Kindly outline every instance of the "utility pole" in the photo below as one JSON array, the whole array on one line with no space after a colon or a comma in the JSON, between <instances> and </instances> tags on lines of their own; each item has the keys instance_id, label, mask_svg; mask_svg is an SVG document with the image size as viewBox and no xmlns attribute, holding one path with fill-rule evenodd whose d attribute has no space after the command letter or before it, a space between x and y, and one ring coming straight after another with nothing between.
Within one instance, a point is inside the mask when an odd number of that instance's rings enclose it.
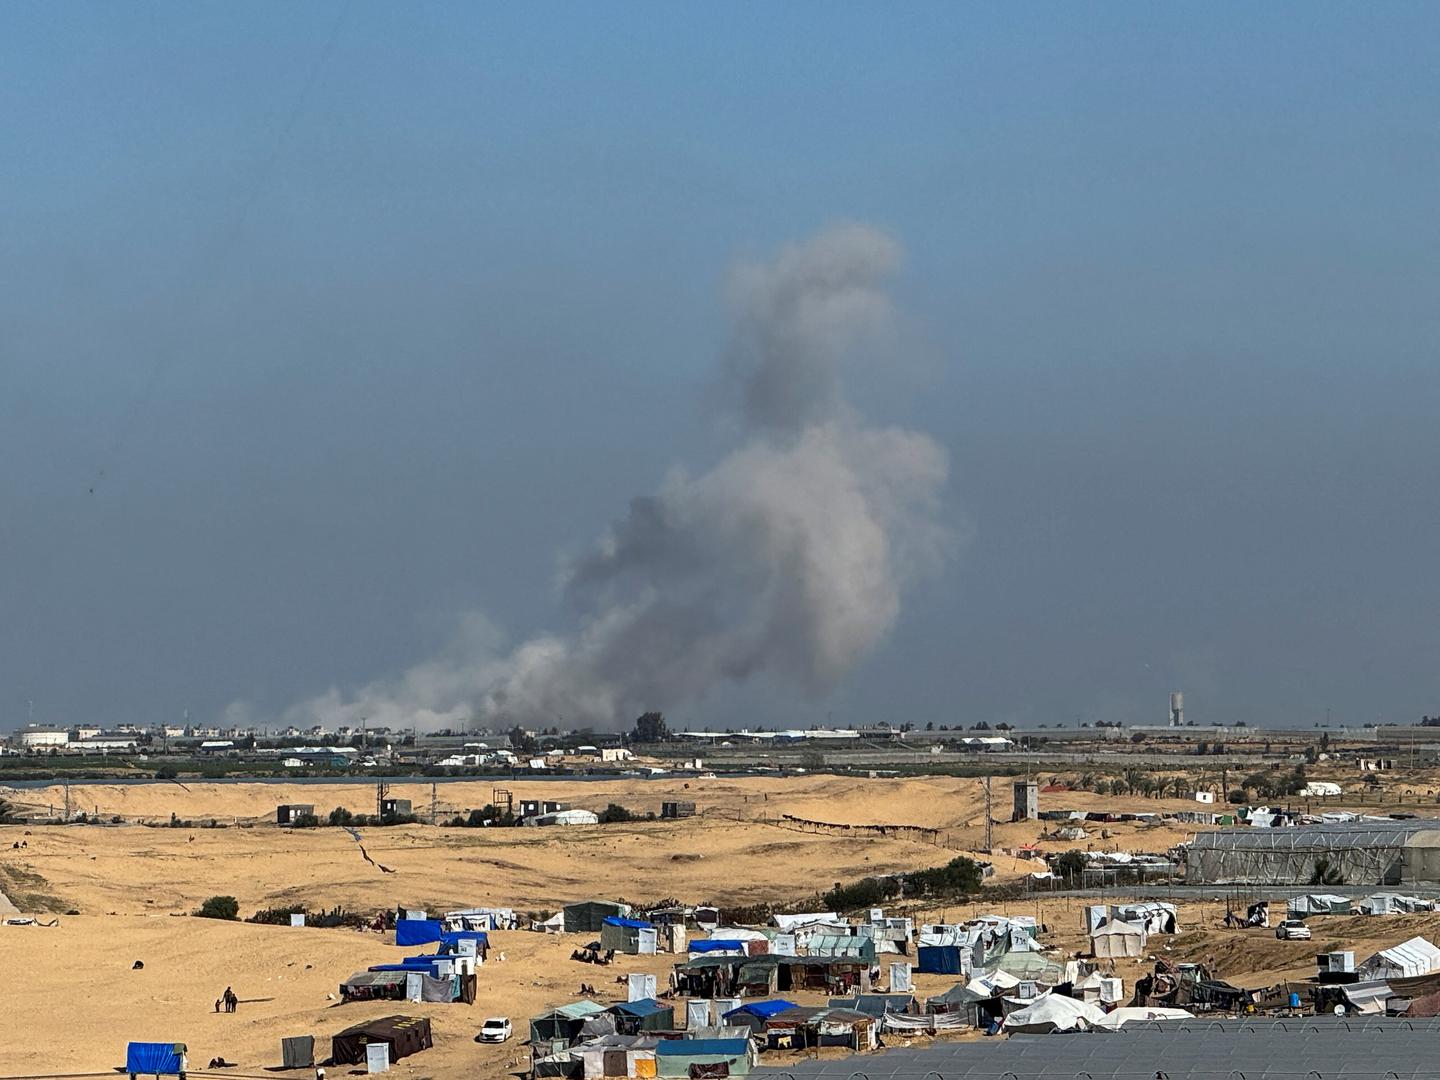
<instances>
[{"instance_id":1,"label":"utility pole","mask_svg":"<svg viewBox=\"0 0 1440 1080\"><path fill-rule=\"evenodd\" d=\"M430 814L430 823L433 827L436 823L438 795L438 783L432 780L432 796Z\"/></svg>"},{"instance_id":2,"label":"utility pole","mask_svg":"<svg viewBox=\"0 0 1440 1080\"><path fill-rule=\"evenodd\" d=\"M67 777L64 782L64 795L65 799L64 816L64 820L67 824L71 817L71 798L70 783Z\"/></svg>"},{"instance_id":3,"label":"utility pole","mask_svg":"<svg viewBox=\"0 0 1440 1080\"><path fill-rule=\"evenodd\" d=\"M984 791L985 797L985 846L987 853L993 852L993 825L992 802L992 777L988 774L985 779Z\"/></svg>"}]
</instances>

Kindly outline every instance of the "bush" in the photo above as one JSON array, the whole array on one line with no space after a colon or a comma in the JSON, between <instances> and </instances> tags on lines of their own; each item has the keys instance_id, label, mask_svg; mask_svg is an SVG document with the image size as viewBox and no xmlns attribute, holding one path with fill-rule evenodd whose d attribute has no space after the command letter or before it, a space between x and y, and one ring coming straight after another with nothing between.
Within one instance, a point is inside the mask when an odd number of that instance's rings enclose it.
<instances>
[{"instance_id":1,"label":"bush","mask_svg":"<svg viewBox=\"0 0 1440 1080\"><path fill-rule=\"evenodd\" d=\"M328 816L328 821L331 826L351 826L354 822L354 814L345 807L337 807L332 810Z\"/></svg>"},{"instance_id":2,"label":"bush","mask_svg":"<svg viewBox=\"0 0 1440 1080\"><path fill-rule=\"evenodd\" d=\"M232 896L213 896L204 902L196 913L198 917L230 921L238 921L238 900Z\"/></svg>"},{"instance_id":3,"label":"bush","mask_svg":"<svg viewBox=\"0 0 1440 1080\"><path fill-rule=\"evenodd\" d=\"M155 769L154 776L156 779L167 780L172 780L178 777L178 770L173 764L163 764Z\"/></svg>"},{"instance_id":4,"label":"bush","mask_svg":"<svg viewBox=\"0 0 1440 1080\"><path fill-rule=\"evenodd\" d=\"M1054 872L1067 882L1073 885L1081 882L1081 874L1088 862L1082 852L1072 850L1064 852L1057 857L1053 865Z\"/></svg>"},{"instance_id":5,"label":"bush","mask_svg":"<svg viewBox=\"0 0 1440 1080\"><path fill-rule=\"evenodd\" d=\"M611 803L598 816L599 823L604 824L628 822L636 820L636 815L618 804Z\"/></svg>"},{"instance_id":6,"label":"bush","mask_svg":"<svg viewBox=\"0 0 1440 1080\"><path fill-rule=\"evenodd\" d=\"M292 828L317 828L320 824L320 819L313 813L304 813L295 817L291 822Z\"/></svg>"}]
</instances>

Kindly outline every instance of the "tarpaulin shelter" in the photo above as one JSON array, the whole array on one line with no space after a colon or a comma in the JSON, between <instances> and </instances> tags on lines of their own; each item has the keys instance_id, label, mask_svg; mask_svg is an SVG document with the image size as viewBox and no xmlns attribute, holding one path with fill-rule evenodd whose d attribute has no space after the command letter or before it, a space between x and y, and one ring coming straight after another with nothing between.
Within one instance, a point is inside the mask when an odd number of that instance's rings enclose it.
<instances>
[{"instance_id":1,"label":"tarpaulin shelter","mask_svg":"<svg viewBox=\"0 0 1440 1080\"><path fill-rule=\"evenodd\" d=\"M1149 934L1175 934L1178 924L1177 908L1172 904L1164 902L1142 902L1114 905L1113 912L1113 919L1139 925Z\"/></svg>"},{"instance_id":2,"label":"tarpaulin shelter","mask_svg":"<svg viewBox=\"0 0 1440 1080\"><path fill-rule=\"evenodd\" d=\"M658 1077L668 1078L747 1076L753 1063L751 1046L748 1039L707 1040L662 1040L655 1046L655 1058Z\"/></svg>"},{"instance_id":3,"label":"tarpaulin shelter","mask_svg":"<svg viewBox=\"0 0 1440 1080\"><path fill-rule=\"evenodd\" d=\"M600 933L601 946L605 949L628 954L639 954L654 955L657 949L657 933L655 927L647 921L617 916L608 916L602 922Z\"/></svg>"},{"instance_id":4,"label":"tarpaulin shelter","mask_svg":"<svg viewBox=\"0 0 1440 1080\"><path fill-rule=\"evenodd\" d=\"M1054 994L1045 994L1031 1004L1009 1014L1002 1023L1006 1032L1015 1033L1042 1034L1083 1030L1093 1026L1105 1016L1104 1012L1096 1006Z\"/></svg>"},{"instance_id":5,"label":"tarpaulin shelter","mask_svg":"<svg viewBox=\"0 0 1440 1080\"><path fill-rule=\"evenodd\" d=\"M764 1023L767 1044L774 1047L794 1049L821 1046L842 1046L858 1051L874 1048L878 1026L876 1018L856 1010L841 1008L817 1008L798 1007L775 1014Z\"/></svg>"},{"instance_id":6,"label":"tarpaulin shelter","mask_svg":"<svg viewBox=\"0 0 1440 1080\"><path fill-rule=\"evenodd\" d=\"M314 1037L310 1035L281 1038L282 1061L284 1069L310 1068L314 1066Z\"/></svg>"},{"instance_id":7,"label":"tarpaulin shelter","mask_svg":"<svg viewBox=\"0 0 1440 1080\"><path fill-rule=\"evenodd\" d=\"M832 1008L841 1008L857 1011L876 1018L882 1017L888 1012L898 1014L912 1013L919 1010L913 995L904 992L894 994L861 994L850 997L828 999L828 1006Z\"/></svg>"},{"instance_id":8,"label":"tarpaulin shelter","mask_svg":"<svg viewBox=\"0 0 1440 1080\"><path fill-rule=\"evenodd\" d=\"M429 1048L433 1045L430 1020L423 1017L392 1016L365 1022L346 1029L332 1038L332 1060L337 1064L364 1064L366 1060L366 1046L373 1043L388 1044L390 1061L396 1061Z\"/></svg>"},{"instance_id":9,"label":"tarpaulin shelter","mask_svg":"<svg viewBox=\"0 0 1440 1080\"><path fill-rule=\"evenodd\" d=\"M602 900L585 900L566 905L563 910L563 927L565 933L600 933L605 919L612 917L628 917L631 913L630 906L622 903Z\"/></svg>"},{"instance_id":10,"label":"tarpaulin shelter","mask_svg":"<svg viewBox=\"0 0 1440 1080\"><path fill-rule=\"evenodd\" d=\"M1184 1019L1194 1019L1194 1014L1184 1009L1157 1007L1119 1007L1107 1013L1092 1026L1097 1030L1118 1030L1127 1023Z\"/></svg>"},{"instance_id":11,"label":"tarpaulin shelter","mask_svg":"<svg viewBox=\"0 0 1440 1080\"><path fill-rule=\"evenodd\" d=\"M1146 942L1146 932L1140 925L1116 920L1112 920L1102 927L1093 932L1090 936L1092 954L1098 959L1137 958L1143 954Z\"/></svg>"},{"instance_id":12,"label":"tarpaulin shelter","mask_svg":"<svg viewBox=\"0 0 1440 1080\"><path fill-rule=\"evenodd\" d=\"M131 1042L127 1044L126 1070L132 1078L138 1075L179 1075L187 1072L187 1048L185 1043L161 1043Z\"/></svg>"},{"instance_id":13,"label":"tarpaulin shelter","mask_svg":"<svg viewBox=\"0 0 1440 1080\"><path fill-rule=\"evenodd\" d=\"M926 946L922 945L918 947L917 963L915 969L918 973L957 975L964 974L961 957L961 947L953 945Z\"/></svg>"},{"instance_id":14,"label":"tarpaulin shelter","mask_svg":"<svg viewBox=\"0 0 1440 1080\"><path fill-rule=\"evenodd\" d=\"M395 933L395 945L405 947L440 942L445 931L443 923L439 920L411 919L403 919L396 922Z\"/></svg>"},{"instance_id":15,"label":"tarpaulin shelter","mask_svg":"<svg viewBox=\"0 0 1440 1080\"><path fill-rule=\"evenodd\" d=\"M797 1007L795 1003L779 999L769 1000L749 1003L726 1013L721 1017L727 1024L746 1027L752 1031L763 1030L764 1022L771 1017L787 1010Z\"/></svg>"},{"instance_id":16,"label":"tarpaulin shelter","mask_svg":"<svg viewBox=\"0 0 1440 1080\"><path fill-rule=\"evenodd\" d=\"M712 938L691 940L686 947L691 955L710 954L721 954L746 955L748 950L745 941L737 939L716 939Z\"/></svg>"},{"instance_id":17,"label":"tarpaulin shelter","mask_svg":"<svg viewBox=\"0 0 1440 1080\"><path fill-rule=\"evenodd\" d=\"M382 1000L404 1000L408 973L401 971L386 970L357 972L340 984L339 990L341 1001Z\"/></svg>"},{"instance_id":18,"label":"tarpaulin shelter","mask_svg":"<svg viewBox=\"0 0 1440 1080\"><path fill-rule=\"evenodd\" d=\"M1379 951L1367 959L1357 967L1357 974L1362 981L1421 976L1440 969L1440 949L1424 938L1417 936L1390 948Z\"/></svg>"},{"instance_id":19,"label":"tarpaulin shelter","mask_svg":"<svg viewBox=\"0 0 1440 1080\"><path fill-rule=\"evenodd\" d=\"M553 1009L530 1019L530 1041L532 1045L532 1054L537 1057L545 1057L571 1046L579 1037L587 1019L607 1011L605 1007L593 1001L581 1000Z\"/></svg>"},{"instance_id":20,"label":"tarpaulin shelter","mask_svg":"<svg viewBox=\"0 0 1440 1080\"><path fill-rule=\"evenodd\" d=\"M1332 894L1306 894L1289 899L1287 903L1287 917L1292 918L1303 918L1314 915L1343 914L1351 914L1351 902L1348 897Z\"/></svg>"},{"instance_id":21,"label":"tarpaulin shelter","mask_svg":"<svg viewBox=\"0 0 1440 1080\"><path fill-rule=\"evenodd\" d=\"M1357 906L1360 913L1366 915L1381 915L1430 911L1434 908L1434 902L1413 896L1390 892L1373 894L1361 900Z\"/></svg>"},{"instance_id":22,"label":"tarpaulin shelter","mask_svg":"<svg viewBox=\"0 0 1440 1080\"><path fill-rule=\"evenodd\" d=\"M617 1033L635 1035L643 1032L675 1030L674 1009L672 1005L660 1003L652 998L638 1001L617 1003L607 1010L615 1016Z\"/></svg>"}]
</instances>

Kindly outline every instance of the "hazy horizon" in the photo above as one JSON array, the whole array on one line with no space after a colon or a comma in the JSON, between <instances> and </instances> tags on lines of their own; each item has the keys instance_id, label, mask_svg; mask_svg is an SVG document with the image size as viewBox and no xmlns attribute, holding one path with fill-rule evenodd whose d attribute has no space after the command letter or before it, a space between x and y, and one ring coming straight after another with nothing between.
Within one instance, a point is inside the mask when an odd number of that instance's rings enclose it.
<instances>
[{"instance_id":1,"label":"hazy horizon","mask_svg":"<svg viewBox=\"0 0 1440 1080\"><path fill-rule=\"evenodd\" d=\"M645 5L508 10L434 4L401 9L358 1L307 5L72 4L11 9L0 55L11 137L0 171L11 208L0 310L0 731L36 724L195 722L412 714L433 727L470 709L623 725L643 706L665 712L673 727L1164 723L1171 689L1198 725L1408 724L1440 712L1440 582L1433 571L1440 367L1433 355L1440 195L1440 39L1430 5L907 7Z\"/></svg>"}]
</instances>

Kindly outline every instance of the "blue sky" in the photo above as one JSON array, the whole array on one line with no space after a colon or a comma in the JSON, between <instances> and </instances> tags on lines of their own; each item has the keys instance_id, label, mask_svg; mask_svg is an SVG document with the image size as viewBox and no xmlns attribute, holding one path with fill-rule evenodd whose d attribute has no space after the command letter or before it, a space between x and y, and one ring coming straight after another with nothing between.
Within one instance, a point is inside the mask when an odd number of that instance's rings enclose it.
<instances>
[{"instance_id":1,"label":"blue sky","mask_svg":"<svg viewBox=\"0 0 1440 1080\"><path fill-rule=\"evenodd\" d=\"M940 574L908 594L893 633L831 694L816 701L767 680L657 706L684 723L1162 720L1167 690L1183 688L1194 719L1249 723L1402 720L1440 711L1440 576L1435 575L1440 164L1440 28L1432 5L384 5L38 4L8 10L0 43L5 255L0 270L0 720L115 721L214 715L238 699L266 717L321 691L392 677L445 647L464 613L481 611L516 639L570 627L555 572L678 464L704 469L727 445L709 402L729 333L724 295L728 269L837 221L866 221L891 233L906 253L893 289L905 346L853 374L849 396L870 420L929 432L951 456L942 514L964 541Z\"/></svg>"}]
</instances>

